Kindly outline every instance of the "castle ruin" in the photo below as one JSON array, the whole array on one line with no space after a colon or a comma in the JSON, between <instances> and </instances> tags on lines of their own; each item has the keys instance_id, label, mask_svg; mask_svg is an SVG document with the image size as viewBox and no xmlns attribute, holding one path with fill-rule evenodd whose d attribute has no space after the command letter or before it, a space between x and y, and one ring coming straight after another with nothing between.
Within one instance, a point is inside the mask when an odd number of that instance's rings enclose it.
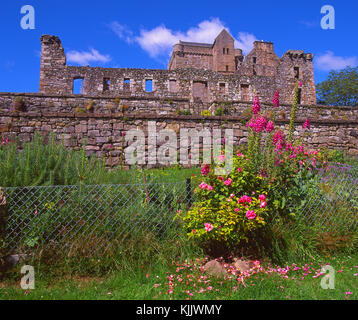
<instances>
[{"instance_id":1,"label":"castle ruin","mask_svg":"<svg viewBox=\"0 0 358 320\"><path fill-rule=\"evenodd\" d=\"M94 154L99 157L105 157L109 166L116 166L123 158L123 134L129 130L136 129L146 132L150 121L156 123L157 133L162 129L170 129L179 132L183 128L191 128L200 131L204 129L233 129L234 145L247 144L248 131L246 125L251 116L252 100L256 91L260 99L262 112L268 114L272 109L272 98L276 90L280 90L280 104L277 110L276 126L286 134L290 119L291 105L295 84L298 79L302 84L294 134L303 137L303 141L314 148L325 147L344 150L347 154L358 156L358 109L354 107L315 105L316 99L312 59L314 55L291 49L280 58L274 53L272 42L255 41L252 51L245 56L234 45L234 40L228 32L223 30L212 44L180 42L174 46L167 70L67 66L65 53L60 38L46 34L41 37L40 93L16 93L0 92L0 136L12 141L18 139L20 143L31 141L36 131L45 137L54 132L58 141L62 141L66 147L77 150L84 147L87 155ZM306 135L302 125L308 117L311 122L310 134ZM81 90L77 90L78 82L82 84ZM218 107L225 111L217 114Z\"/></svg>"},{"instance_id":2,"label":"castle ruin","mask_svg":"<svg viewBox=\"0 0 358 320\"><path fill-rule=\"evenodd\" d=\"M299 93L299 104L312 105L316 104L316 97L313 68L313 54L297 50L289 50L280 58L275 54L272 42L255 41L251 52L244 56L241 49L234 48L234 38L224 29L216 38L213 44L181 42L175 45L168 66L168 70L135 69L123 68L108 68L67 66L65 53L59 38L54 36L46 35L42 36L40 79L40 93L46 94L65 95L74 94L74 82L79 79L82 83L81 94L95 96L116 96L120 95L143 96L165 98L182 98L208 106L217 101L252 101L255 93L259 96L262 102L270 103L275 91L279 89L281 102L288 104L292 102L295 81L300 81L304 84Z\"/></svg>"}]
</instances>

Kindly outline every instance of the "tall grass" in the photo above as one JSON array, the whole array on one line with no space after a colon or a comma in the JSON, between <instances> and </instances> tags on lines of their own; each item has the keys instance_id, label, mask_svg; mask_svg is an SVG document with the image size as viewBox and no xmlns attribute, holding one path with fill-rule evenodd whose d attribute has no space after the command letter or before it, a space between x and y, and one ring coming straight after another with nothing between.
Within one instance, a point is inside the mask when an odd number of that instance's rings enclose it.
<instances>
[{"instance_id":1,"label":"tall grass","mask_svg":"<svg viewBox=\"0 0 358 320\"><path fill-rule=\"evenodd\" d=\"M162 169L141 169L134 166L129 170L122 170L118 167L110 170L106 168L105 158L98 158L94 156L87 157L84 144L80 151L69 150L64 146L63 141L56 143L54 134L50 134L46 143L41 135L35 133L33 141L21 144L21 151L19 142L9 143L4 146L0 145L0 186L4 187L23 186L64 185L93 184L122 184L165 181L170 182L184 180L193 174L198 172L197 168L181 170L177 167Z\"/></svg>"}]
</instances>

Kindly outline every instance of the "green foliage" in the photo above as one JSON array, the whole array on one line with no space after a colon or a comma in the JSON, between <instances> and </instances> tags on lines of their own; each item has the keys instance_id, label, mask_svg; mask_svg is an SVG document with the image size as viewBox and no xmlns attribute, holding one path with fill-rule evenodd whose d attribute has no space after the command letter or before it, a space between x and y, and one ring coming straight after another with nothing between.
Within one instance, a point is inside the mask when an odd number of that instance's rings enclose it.
<instances>
[{"instance_id":1,"label":"green foliage","mask_svg":"<svg viewBox=\"0 0 358 320\"><path fill-rule=\"evenodd\" d=\"M341 150L334 150L325 148L321 148L321 150L320 150L322 154L326 159L327 162L336 163L344 163L346 160L344 156L344 152Z\"/></svg>"},{"instance_id":2,"label":"green foliage","mask_svg":"<svg viewBox=\"0 0 358 320\"><path fill-rule=\"evenodd\" d=\"M341 106L358 106L358 67L353 68L347 67L339 71L332 70L329 74L327 80L320 83L316 85L317 94L320 104L332 105Z\"/></svg>"},{"instance_id":3,"label":"green foliage","mask_svg":"<svg viewBox=\"0 0 358 320\"><path fill-rule=\"evenodd\" d=\"M295 87L294 98L293 104L291 110L290 118L289 129L288 141L292 142L294 129L295 129L295 122L298 104L299 92L299 84L297 80Z\"/></svg>"},{"instance_id":4,"label":"green foliage","mask_svg":"<svg viewBox=\"0 0 358 320\"><path fill-rule=\"evenodd\" d=\"M177 114L180 115L191 115L192 114L190 110L188 109L184 110L177 110Z\"/></svg>"},{"instance_id":5,"label":"green foliage","mask_svg":"<svg viewBox=\"0 0 358 320\"><path fill-rule=\"evenodd\" d=\"M215 112L215 116L223 116L224 114L224 109L221 107L220 107L216 109Z\"/></svg>"},{"instance_id":6,"label":"green foliage","mask_svg":"<svg viewBox=\"0 0 358 320\"><path fill-rule=\"evenodd\" d=\"M27 186L48 185L77 184L82 182L97 181L101 180L101 174L104 170L104 161L96 160L93 158L88 159L85 152L85 145L80 152L74 152L66 149L62 143L56 145L54 135L50 134L48 143L44 144L43 139L39 134L35 133L33 141L29 143L23 143L21 152L19 152L19 145L17 142L8 144L0 149L0 185L5 187L10 186Z\"/></svg>"}]
</instances>

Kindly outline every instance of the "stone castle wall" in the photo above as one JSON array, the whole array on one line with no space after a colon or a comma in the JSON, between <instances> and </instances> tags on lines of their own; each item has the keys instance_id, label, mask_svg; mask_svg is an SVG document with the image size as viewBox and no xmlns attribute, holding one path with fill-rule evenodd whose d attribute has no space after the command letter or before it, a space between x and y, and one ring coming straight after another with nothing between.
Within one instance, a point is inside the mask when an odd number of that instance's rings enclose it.
<instances>
[{"instance_id":1,"label":"stone castle wall","mask_svg":"<svg viewBox=\"0 0 358 320\"><path fill-rule=\"evenodd\" d=\"M178 115L175 108L179 105L186 109L195 109L197 105L185 99L164 100L145 97L95 97L71 95L61 97L52 95L0 93L0 135L11 140L17 138L22 142L30 141L36 131L46 136L50 133L54 133L59 141L63 140L67 147L79 150L86 141L86 153L106 157L108 165L116 165L120 160L123 145L122 133L132 129L140 129L146 132L149 121L156 121L158 131L165 128L173 129L179 132L181 128L202 130L204 128L214 129L222 129L222 134L226 128L234 129L234 141L237 145L247 142L246 122L252 105L244 102L236 102L228 105L226 100L224 105L231 109L231 115L219 117L215 116L205 117L198 115ZM314 107L300 106L296 124L296 135L303 136L306 143L315 148L324 147L345 150L347 154L358 156L358 109L351 107L330 107L318 106ZM281 105L277 111L277 125L287 132L289 120L290 105ZM311 122L310 136L303 134L302 124L308 116ZM14 110L15 105L21 101L24 107L21 112ZM262 104L262 110L269 112L273 109L272 105Z\"/></svg>"}]
</instances>

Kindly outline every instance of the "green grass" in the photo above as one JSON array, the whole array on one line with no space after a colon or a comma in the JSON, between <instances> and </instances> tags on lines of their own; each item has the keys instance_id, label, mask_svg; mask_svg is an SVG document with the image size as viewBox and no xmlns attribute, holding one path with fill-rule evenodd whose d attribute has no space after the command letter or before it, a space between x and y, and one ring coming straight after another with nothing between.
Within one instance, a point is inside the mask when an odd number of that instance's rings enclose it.
<instances>
[{"instance_id":1,"label":"green grass","mask_svg":"<svg viewBox=\"0 0 358 320\"><path fill-rule=\"evenodd\" d=\"M47 209L39 204L36 208L38 219L50 214L58 218L62 210L66 213L71 212L71 224L76 226L76 204L91 199L95 205L84 208L82 214L91 222L95 222L89 217L106 216L110 217L115 213L133 218L122 226L129 229L125 241L117 238L114 246L116 250L107 252L101 257L81 257L81 250L73 250L80 256L69 258L69 254L63 249L64 260L57 263L49 262L46 255L50 256L51 252L42 251L42 258L34 264L36 271L36 289L26 293L20 287L20 268L13 270L4 280L0 280L0 299L129 299L133 300L152 299L252 299L358 299L357 287L358 255L341 254L333 257L318 255L320 242L316 234L310 234L305 226L294 230L280 226L275 232L274 242L269 236L267 247L263 247L263 253L268 255L268 248L273 248L269 255L283 266L290 265L294 262L301 267L306 263L315 270L327 262L337 270L335 290L323 290L320 285L321 277L313 279L312 274L302 276L302 270L290 271L287 279L275 272L268 274L262 271L245 280L245 286L235 278L225 281L208 277L205 283L197 279L207 276L198 266L190 262L185 266L184 258L204 256L200 250L178 240L177 233L170 241L152 232L144 232L144 229L132 230L133 221L143 221L154 226L165 217L171 218L182 206L186 207L187 203L177 195L186 195L186 188L176 193L174 186L169 190L152 184L156 182L174 182L183 181L193 175L200 175L199 168L184 169L179 167L160 169L139 169L123 170L116 168L109 170L105 167L103 160L87 159L84 151L71 151L51 140L45 145L39 136L35 136L34 142L22 145L23 151L19 152L18 145L12 144L0 148L0 186L29 186L75 184L85 185L108 184L144 184L147 186L132 189L125 187L119 191L123 200L131 199L130 206L120 201L111 202L117 195L110 190L104 190L101 206L96 193L85 192L72 195L73 202L67 203L71 210L63 205L56 207L57 203L53 200L55 209ZM93 238L86 238L86 234L80 235L82 250L97 247L96 237L109 230L108 227L98 231ZM31 204L22 200L18 216L23 219L34 213L34 193ZM344 241L350 252L354 252L357 241L356 236ZM175 275L174 294L167 294L169 289L168 278L170 274ZM53 221L43 223L47 231ZM145 205L148 195L151 199L151 203ZM160 207L156 200L167 205ZM331 156L337 158L344 157L339 154ZM354 293L346 297L347 290ZM328 238L335 243L339 240ZM178 276L186 280L179 281ZM172 265L172 258L177 261ZM156 218L149 221L149 217ZM328 239L321 239L323 243ZM201 287L203 292L198 293Z\"/></svg>"},{"instance_id":2,"label":"green grass","mask_svg":"<svg viewBox=\"0 0 358 320\"><path fill-rule=\"evenodd\" d=\"M305 272L301 269L287 272L288 278L284 279L282 275L274 272L270 274L262 272L253 275L245 280L245 285L235 279L222 280L210 276L199 283L198 278L207 275L198 268L199 263L195 268L195 262L188 261L187 267L185 261L181 261L179 271L176 263L170 266L157 264L149 268L145 265L132 272L114 272L102 277L51 277L41 274L36 277L36 288L26 293L19 286L20 280L8 280L0 283L0 299L47 300L57 299L78 300L84 299L117 300L164 300L173 299L184 300L188 298L192 300L199 300L203 299L212 300L218 299L223 300L283 300L348 299L352 300L358 298L358 285L357 276L353 276L358 272L358 255L352 257L341 255L327 258L322 257L312 261L304 261L295 264L301 268L307 263L312 272L304 276ZM335 277L335 289L321 289L321 280L323 276L312 278L316 270L326 263L330 264L336 270ZM169 288L168 281L170 275L174 275L174 294L166 294ZM198 293L202 286L206 291ZM178 275L182 278L181 283L177 280ZM348 297L345 292L353 292ZM267 262L261 264L267 267ZM192 297L186 290L193 294ZM212 290L207 290L209 286Z\"/></svg>"}]
</instances>

